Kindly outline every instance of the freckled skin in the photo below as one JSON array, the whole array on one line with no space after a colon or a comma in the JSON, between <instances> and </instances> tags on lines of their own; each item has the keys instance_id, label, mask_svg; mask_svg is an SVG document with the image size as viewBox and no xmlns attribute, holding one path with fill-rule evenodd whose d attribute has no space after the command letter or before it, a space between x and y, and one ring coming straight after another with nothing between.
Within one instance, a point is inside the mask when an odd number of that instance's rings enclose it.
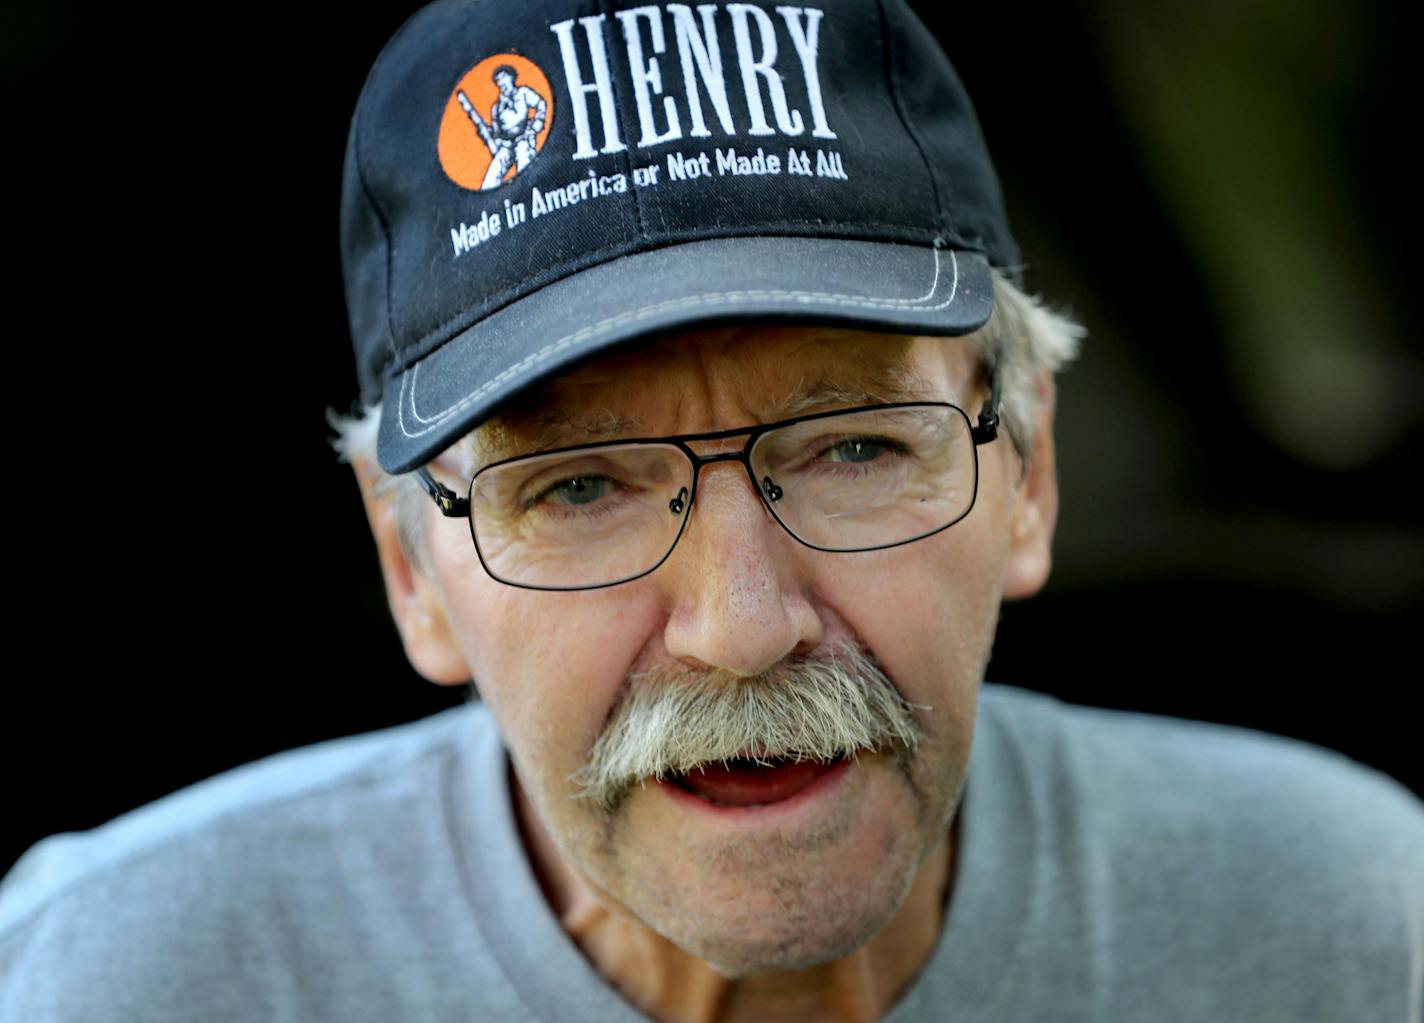
<instances>
[{"instance_id":1,"label":"freckled skin","mask_svg":"<svg viewBox=\"0 0 1424 1023\"><path fill-rule=\"evenodd\" d=\"M949 830L965 776L978 691L1003 596L1028 595L1045 577L1053 502L1026 516L1022 507L1037 503L1006 435L979 450L979 493L971 515L943 533L898 548L852 554L821 553L798 544L771 519L739 464L720 463L704 468L690 522L676 549L658 570L634 582L590 592L537 592L502 586L482 572L463 523L432 516L427 525L433 575L425 609L443 623L434 640L406 640L417 667L421 642L444 643L469 668L509 747L522 832L553 908L595 965L643 1010L660 1019L755 1018L772 1004L835 1018L876 1018L922 966L938 933L954 855ZM866 645L916 711L926 735L917 756L863 755L832 792L783 825L714 826L651 785L633 788L612 816L575 799L569 776L583 765L627 674L659 665L710 667L743 676L850 639ZM586 415L635 416L652 436L720 430L759 422L803 380L831 374L851 386L901 356L936 390L924 399L956 401L975 419L986 393L967 340L913 338L806 327L746 327L689 331L595 360L541 388L528 402ZM741 445L738 439L698 446L703 453Z\"/></svg>"}]
</instances>

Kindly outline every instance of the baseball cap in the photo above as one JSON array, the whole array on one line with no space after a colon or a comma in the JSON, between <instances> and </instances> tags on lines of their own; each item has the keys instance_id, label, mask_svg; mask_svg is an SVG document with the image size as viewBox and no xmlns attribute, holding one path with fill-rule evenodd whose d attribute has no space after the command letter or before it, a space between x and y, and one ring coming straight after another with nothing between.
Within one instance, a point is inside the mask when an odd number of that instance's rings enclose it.
<instances>
[{"instance_id":1,"label":"baseball cap","mask_svg":"<svg viewBox=\"0 0 1424 1023\"><path fill-rule=\"evenodd\" d=\"M837 0L814 7L752 3L644 4L439 0L414 14L381 51L360 94L348 137L340 215L343 274L363 404L383 403L377 457L386 472L403 473L424 464L524 389L610 347L670 329L749 321L812 323L898 333L960 335L982 326L992 310L991 265L1015 276L1018 261L992 165L968 97L936 40L902 0Z\"/></svg>"}]
</instances>

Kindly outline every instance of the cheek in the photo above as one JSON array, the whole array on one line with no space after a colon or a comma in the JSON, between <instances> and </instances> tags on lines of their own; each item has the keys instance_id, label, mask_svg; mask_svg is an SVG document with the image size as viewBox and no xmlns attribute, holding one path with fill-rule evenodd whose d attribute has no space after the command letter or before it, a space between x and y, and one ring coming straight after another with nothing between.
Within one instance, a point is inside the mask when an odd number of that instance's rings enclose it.
<instances>
[{"instance_id":1,"label":"cheek","mask_svg":"<svg viewBox=\"0 0 1424 1023\"><path fill-rule=\"evenodd\" d=\"M656 614L634 587L564 593L526 590L499 584L487 576L471 551L467 565L459 551L440 551L438 574L452 633L472 673L482 699L489 706L514 757L532 775L560 779L581 764L597 736L627 674L655 631Z\"/></svg>"},{"instance_id":2,"label":"cheek","mask_svg":"<svg viewBox=\"0 0 1424 1023\"><path fill-rule=\"evenodd\" d=\"M964 701L974 697L997 623L1006 548L1006 530L998 527L989 509L977 505L969 517L939 535L905 546L867 554L864 563L834 567L835 577L824 587L828 602L875 654L908 699L953 713L963 709Z\"/></svg>"}]
</instances>

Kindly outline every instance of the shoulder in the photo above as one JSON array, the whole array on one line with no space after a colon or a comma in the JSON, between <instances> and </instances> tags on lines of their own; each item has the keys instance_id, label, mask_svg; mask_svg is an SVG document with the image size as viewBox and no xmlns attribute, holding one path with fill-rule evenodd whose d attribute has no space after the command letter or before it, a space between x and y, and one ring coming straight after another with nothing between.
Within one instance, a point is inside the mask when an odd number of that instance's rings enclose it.
<instances>
[{"instance_id":1,"label":"shoulder","mask_svg":"<svg viewBox=\"0 0 1424 1023\"><path fill-rule=\"evenodd\" d=\"M1424 803L1399 782L1338 752L1291 739L1231 726L1074 705L1024 690L996 686L985 689L983 721L1012 747L1027 780L1059 890L1079 893L1138 961L1159 953L1187 978L1196 963L1205 983L1228 968L1251 978L1245 997L1315 998L1306 1018L1384 1018L1419 994L1424 978Z\"/></svg>"},{"instance_id":2,"label":"shoulder","mask_svg":"<svg viewBox=\"0 0 1424 1023\"><path fill-rule=\"evenodd\" d=\"M1238 727L1135 712L1074 705L1040 693L1004 686L985 687L986 716L999 722L1014 738L1014 746L1061 801L1098 805L1106 817L1130 806L1155 826L1223 831L1233 824L1246 826L1247 833L1289 841L1313 838L1319 846L1399 852L1401 860L1424 866L1424 803L1398 781L1343 754L1299 740Z\"/></svg>"},{"instance_id":3,"label":"shoulder","mask_svg":"<svg viewBox=\"0 0 1424 1023\"><path fill-rule=\"evenodd\" d=\"M392 844L413 843L442 827L433 806L462 730L472 725L474 708L459 707L407 725L292 750L226 772L139 808L88 832L53 835L32 847L0 882L0 1018L116 1018L121 1005L146 1018L167 1018L150 999L162 992L163 1007L174 1011L188 993L211 1007L248 972L264 973L271 965L258 937L292 915L299 903L319 905L334 915L349 901L358 864L400 855Z\"/></svg>"}]
</instances>

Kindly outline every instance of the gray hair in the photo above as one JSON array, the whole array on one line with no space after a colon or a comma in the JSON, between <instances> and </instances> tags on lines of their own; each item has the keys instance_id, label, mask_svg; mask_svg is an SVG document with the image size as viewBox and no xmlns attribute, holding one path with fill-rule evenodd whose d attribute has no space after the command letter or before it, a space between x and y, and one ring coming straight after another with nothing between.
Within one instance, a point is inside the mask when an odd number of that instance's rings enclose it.
<instances>
[{"instance_id":1,"label":"gray hair","mask_svg":"<svg viewBox=\"0 0 1424 1023\"><path fill-rule=\"evenodd\" d=\"M969 336L984 363L997 359L1002 385L1001 423L1025 466L1035 441L1035 424L1044 399L1038 381L1045 375L1052 376L1075 357L1086 329L1065 314L1049 309L1040 298L1023 293L997 270L993 270L994 308L988 323ZM338 435L331 442L343 462L364 462L375 476L373 495L393 494L395 520L403 550L416 569L425 572L423 532L428 495L410 472L393 477L380 469L375 455L382 406L378 401L359 415L345 416L329 410L326 418Z\"/></svg>"}]
</instances>

